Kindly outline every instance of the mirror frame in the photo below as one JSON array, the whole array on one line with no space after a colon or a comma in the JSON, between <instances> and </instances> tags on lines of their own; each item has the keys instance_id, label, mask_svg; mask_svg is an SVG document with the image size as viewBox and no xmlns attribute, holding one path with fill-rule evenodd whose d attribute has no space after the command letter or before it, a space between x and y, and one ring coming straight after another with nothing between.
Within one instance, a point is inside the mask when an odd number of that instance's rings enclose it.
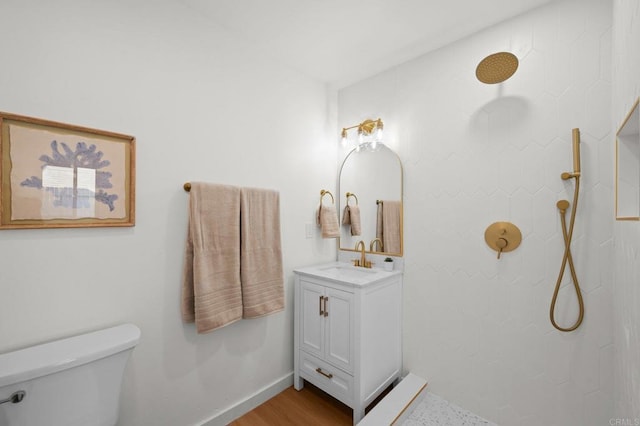
<instances>
[{"instance_id":1,"label":"mirror frame","mask_svg":"<svg viewBox=\"0 0 640 426\"><path fill-rule=\"evenodd\" d=\"M399 257L403 257L404 249L404 168L401 160L398 154L386 144L379 142L379 143L387 148L390 152L394 154L400 167L400 199L401 203L400 214L400 252L396 253L367 250L365 245L365 253ZM342 211L342 206L339 204L342 198L341 193L342 190L340 184L343 169L347 161L354 152L357 152L357 148L353 148L345 157L340 167L338 175L336 205L338 213ZM341 238L336 238L338 251L355 252L359 252L358 250L349 248L343 248L340 246L341 242Z\"/></svg>"}]
</instances>

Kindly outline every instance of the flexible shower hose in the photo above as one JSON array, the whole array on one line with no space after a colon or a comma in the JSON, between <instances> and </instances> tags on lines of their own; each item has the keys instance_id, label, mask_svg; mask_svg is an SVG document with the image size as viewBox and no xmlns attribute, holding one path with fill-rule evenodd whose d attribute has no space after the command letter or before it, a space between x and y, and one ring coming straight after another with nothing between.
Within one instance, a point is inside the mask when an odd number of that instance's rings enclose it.
<instances>
[{"instance_id":1,"label":"flexible shower hose","mask_svg":"<svg viewBox=\"0 0 640 426\"><path fill-rule=\"evenodd\" d=\"M569 202L563 199L556 204L560 212L563 237L565 248L562 263L556 284L550 308L550 319L553 326L557 329L564 332L569 332L578 328L582 322L584 317L584 304L581 292L572 257L570 246L573 234L575 219L577 208L580 181L580 177L578 174L575 178L575 185L573 201L573 205L571 213L569 228L567 233L566 215L566 211L569 207ZM578 318L574 325L568 328L564 328L558 325L555 320L555 307L562 280L567 264L568 263L579 306L579 313Z\"/></svg>"}]
</instances>

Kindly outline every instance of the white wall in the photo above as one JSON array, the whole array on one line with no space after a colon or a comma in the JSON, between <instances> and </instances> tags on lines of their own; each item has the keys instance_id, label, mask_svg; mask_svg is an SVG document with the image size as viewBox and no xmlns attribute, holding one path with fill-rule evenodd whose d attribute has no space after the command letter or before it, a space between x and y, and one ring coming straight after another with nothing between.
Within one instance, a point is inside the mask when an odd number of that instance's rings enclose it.
<instances>
[{"instance_id":1,"label":"white wall","mask_svg":"<svg viewBox=\"0 0 640 426\"><path fill-rule=\"evenodd\" d=\"M197 425L292 372L292 268L335 258L335 242L304 238L305 223L312 223L321 188L334 189L336 172L334 135L335 104L324 85L285 67L174 2L3 0L0 6L0 34L4 41L0 71L0 110L134 135L137 139L137 212L135 228L18 230L0 231L0 352L123 322L136 323L142 330L142 339L127 368L120 425ZM181 189L184 182L197 180L278 189L281 195L281 215L287 308L284 312L260 319L242 321L206 335L196 335L193 325L182 325L178 311L188 195Z\"/></svg>"},{"instance_id":2,"label":"white wall","mask_svg":"<svg viewBox=\"0 0 640 426\"><path fill-rule=\"evenodd\" d=\"M640 422L640 261L640 226L638 222L621 222L614 223L615 246L613 258L615 267L613 287L614 306L615 376L615 414L617 418L628 419L632 422ZM640 23L640 4L635 0L615 0L613 4L613 74L612 128L617 131L640 94Z\"/></svg>"},{"instance_id":3,"label":"white wall","mask_svg":"<svg viewBox=\"0 0 640 426\"><path fill-rule=\"evenodd\" d=\"M613 351L611 277L613 220L611 102L611 2L604 0L570 0L558 2L504 23L340 91L338 105L338 125L349 125L365 118L383 118L390 144L399 154L405 166L405 274L404 368L428 378L431 391L502 425L607 425L613 413ZM548 310L562 257L563 243L556 201L572 197L573 183L560 180L561 173L572 169L571 128L582 129L582 187L572 250L586 305L586 318L576 332L562 333L551 327ZM502 50L512 51L521 59L518 72L503 85L487 86L475 80L475 67L484 56ZM524 238L521 247L498 260L484 242L484 230L495 221L511 221L521 229ZM559 323L569 325L575 320L577 302L566 274L557 311Z\"/></svg>"}]
</instances>

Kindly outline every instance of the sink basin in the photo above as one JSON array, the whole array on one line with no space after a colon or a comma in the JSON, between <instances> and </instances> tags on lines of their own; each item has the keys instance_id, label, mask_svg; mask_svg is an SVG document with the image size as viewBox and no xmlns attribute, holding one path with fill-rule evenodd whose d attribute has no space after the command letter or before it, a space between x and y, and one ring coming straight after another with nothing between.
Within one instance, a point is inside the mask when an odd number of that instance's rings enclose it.
<instances>
[{"instance_id":1,"label":"sink basin","mask_svg":"<svg viewBox=\"0 0 640 426\"><path fill-rule=\"evenodd\" d=\"M360 278L369 277L373 274L377 274L379 271L373 269L363 268L359 268L351 266L343 265L334 265L318 269L328 274L353 278Z\"/></svg>"},{"instance_id":2,"label":"sink basin","mask_svg":"<svg viewBox=\"0 0 640 426\"><path fill-rule=\"evenodd\" d=\"M369 268L355 267L349 263L341 262L331 262L333 263L300 268L295 270L297 273L310 276L339 282L351 285L360 286L364 286L386 278L399 272L391 272L378 268Z\"/></svg>"}]
</instances>

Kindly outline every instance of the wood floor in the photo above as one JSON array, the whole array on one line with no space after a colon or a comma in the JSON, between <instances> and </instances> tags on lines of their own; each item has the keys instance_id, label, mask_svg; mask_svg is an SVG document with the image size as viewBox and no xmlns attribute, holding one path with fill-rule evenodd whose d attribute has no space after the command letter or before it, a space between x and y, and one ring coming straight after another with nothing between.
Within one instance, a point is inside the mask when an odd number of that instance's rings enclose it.
<instances>
[{"instance_id":1,"label":"wood floor","mask_svg":"<svg viewBox=\"0 0 640 426\"><path fill-rule=\"evenodd\" d=\"M351 426L353 421L353 410L347 406L305 381L304 388L300 391L296 391L292 386L228 425L229 426L296 426L300 425L309 426ZM365 414L392 390L392 385L385 390L366 408Z\"/></svg>"},{"instance_id":2,"label":"wood floor","mask_svg":"<svg viewBox=\"0 0 640 426\"><path fill-rule=\"evenodd\" d=\"M281 426L294 425L317 426L329 426L352 425L352 409L316 388L307 382L301 391L296 391L292 386L231 423L230 426L269 426L276 425Z\"/></svg>"}]
</instances>

